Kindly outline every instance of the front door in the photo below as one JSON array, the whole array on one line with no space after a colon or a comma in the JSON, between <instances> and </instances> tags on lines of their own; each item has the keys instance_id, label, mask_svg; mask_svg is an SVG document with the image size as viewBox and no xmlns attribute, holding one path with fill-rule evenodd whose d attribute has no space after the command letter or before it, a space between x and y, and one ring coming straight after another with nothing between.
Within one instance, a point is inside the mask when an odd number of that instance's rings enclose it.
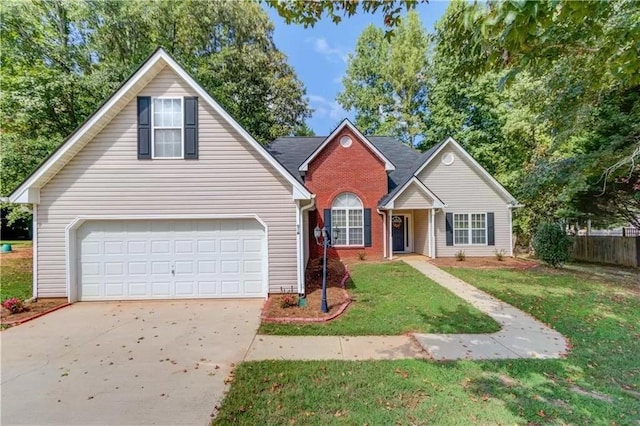
<instances>
[{"instance_id":1,"label":"front door","mask_svg":"<svg viewBox=\"0 0 640 426\"><path fill-rule=\"evenodd\" d=\"M405 252L405 242L406 217L401 215L393 215L392 218L392 242L394 252Z\"/></svg>"}]
</instances>

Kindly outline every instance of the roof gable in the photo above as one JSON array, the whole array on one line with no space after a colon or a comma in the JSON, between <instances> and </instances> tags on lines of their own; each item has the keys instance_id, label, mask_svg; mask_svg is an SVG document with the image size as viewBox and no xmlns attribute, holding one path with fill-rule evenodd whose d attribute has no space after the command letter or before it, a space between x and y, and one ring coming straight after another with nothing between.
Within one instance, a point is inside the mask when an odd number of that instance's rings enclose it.
<instances>
[{"instance_id":1,"label":"roof gable","mask_svg":"<svg viewBox=\"0 0 640 426\"><path fill-rule=\"evenodd\" d=\"M441 208L447 205L436 195L419 179L415 175L409 179L391 195L391 194L380 201L380 207L388 209L394 209L394 203L408 188L415 187L430 199L433 201L432 207L437 208Z\"/></svg>"},{"instance_id":2,"label":"roof gable","mask_svg":"<svg viewBox=\"0 0 640 426\"><path fill-rule=\"evenodd\" d=\"M481 178L485 179L497 192L501 196L510 204L513 206L520 206L513 195L511 194L483 167L453 138L449 137L444 141L431 150L430 154L416 170L413 175L418 176L431 162L446 146L451 146L459 152Z\"/></svg>"},{"instance_id":3,"label":"roof gable","mask_svg":"<svg viewBox=\"0 0 640 426\"><path fill-rule=\"evenodd\" d=\"M332 140L346 127L354 133L368 148L371 151L384 163L386 172L395 170L394 164L370 141L347 119L344 119L340 125L328 136L324 140L306 159L299 167L299 171L304 172L308 171L309 165L329 143Z\"/></svg>"},{"instance_id":4,"label":"roof gable","mask_svg":"<svg viewBox=\"0 0 640 426\"><path fill-rule=\"evenodd\" d=\"M261 145L232 117L163 49L159 48L117 89L111 97L106 101L77 129L61 144L59 148L36 169L9 197L9 202L20 203L39 203L39 189L61 169L131 100L136 93L157 75L159 71L168 66L178 75L235 130L291 184L294 199L310 199L312 195L299 180L298 180Z\"/></svg>"}]
</instances>

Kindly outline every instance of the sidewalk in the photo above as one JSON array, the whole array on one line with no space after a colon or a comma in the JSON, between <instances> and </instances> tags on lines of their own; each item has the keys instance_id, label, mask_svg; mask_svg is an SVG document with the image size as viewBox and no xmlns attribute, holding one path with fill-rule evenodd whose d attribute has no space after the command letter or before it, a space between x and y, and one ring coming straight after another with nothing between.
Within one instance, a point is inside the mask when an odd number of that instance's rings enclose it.
<instances>
[{"instance_id":1,"label":"sidewalk","mask_svg":"<svg viewBox=\"0 0 640 426\"><path fill-rule=\"evenodd\" d=\"M421 256L409 256L402 260L491 317L501 325L502 330L491 334L415 334L411 336L281 336L256 335L244 360L384 360L414 358L432 358L436 360L455 360L464 359L475 360L529 358L560 358L568 349L567 341L561 334L516 308L485 293L429 263Z\"/></svg>"}]
</instances>

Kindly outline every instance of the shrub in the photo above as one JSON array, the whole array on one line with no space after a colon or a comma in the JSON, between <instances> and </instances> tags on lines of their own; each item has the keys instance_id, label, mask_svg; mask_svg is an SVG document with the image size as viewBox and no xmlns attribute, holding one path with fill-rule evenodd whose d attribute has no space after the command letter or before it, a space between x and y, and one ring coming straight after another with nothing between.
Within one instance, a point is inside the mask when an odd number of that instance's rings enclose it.
<instances>
[{"instance_id":1,"label":"shrub","mask_svg":"<svg viewBox=\"0 0 640 426\"><path fill-rule=\"evenodd\" d=\"M364 261L366 256L366 253L364 252L359 252L358 255L359 260Z\"/></svg>"},{"instance_id":2,"label":"shrub","mask_svg":"<svg viewBox=\"0 0 640 426\"><path fill-rule=\"evenodd\" d=\"M297 303L296 296L292 295L286 295L284 296L283 296L280 302L280 307L284 309L285 308L287 308L297 306Z\"/></svg>"},{"instance_id":3,"label":"shrub","mask_svg":"<svg viewBox=\"0 0 640 426\"><path fill-rule=\"evenodd\" d=\"M497 250L496 248L495 253L496 259L499 261L503 261L506 254L505 250L503 249Z\"/></svg>"},{"instance_id":4,"label":"shrub","mask_svg":"<svg viewBox=\"0 0 640 426\"><path fill-rule=\"evenodd\" d=\"M560 225L547 222L539 225L533 238L532 244L538 258L550 265L554 267L558 267L570 259L569 252L569 248L571 241Z\"/></svg>"},{"instance_id":5,"label":"shrub","mask_svg":"<svg viewBox=\"0 0 640 426\"><path fill-rule=\"evenodd\" d=\"M458 261L465 261L466 257L465 253L462 249L455 254L455 256Z\"/></svg>"},{"instance_id":6,"label":"shrub","mask_svg":"<svg viewBox=\"0 0 640 426\"><path fill-rule=\"evenodd\" d=\"M19 299L15 297L13 297L4 301L2 304L3 307L8 310L13 314L16 314L24 311L25 309L23 302Z\"/></svg>"}]
</instances>

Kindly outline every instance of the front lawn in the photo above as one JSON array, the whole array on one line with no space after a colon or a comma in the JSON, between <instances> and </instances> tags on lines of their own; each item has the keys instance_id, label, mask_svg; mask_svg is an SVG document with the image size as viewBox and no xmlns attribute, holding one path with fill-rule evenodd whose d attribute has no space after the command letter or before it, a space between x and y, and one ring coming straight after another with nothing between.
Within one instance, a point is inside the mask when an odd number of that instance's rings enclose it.
<instances>
[{"instance_id":1,"label":"front lawn","mask_svg":"<svg viewBox=\"0 0 640 426\"><path fill-rule=\"evenodd\" d=\"M424 424L453 425L486 424L544 424L635 425L640 423L640 288L622 284L603 283L586 275L541 269L527 271L450 269L451 273L520 308L552 326L569 338L573 347L567 359L547 360L464 361L441 363L427 361L303 362L271 361L241 364L236 372L235 380L214 424Z\"/></svg>"},{"instance_id":2,"label":"front lawn","mask_svg":"<svg viewBox=\"0 0 640 426\"><path fill-rule=\"evenodd\" d=\"M13 247L13 252L0 254L0 302L9 298L14 297L24 300L32 297L32 266L31 241L10 241ZM5 240L0 243L5 243Z\"/></svg>"},{"instance_id":3,"label":"front lawn","mask_svg":"<svg viewBox=\"0 0 640 426\"><path fill-rule=\"evenodd\" d=\"M351 280L347 288L354 301L343 316L327 323L303 324L283 324L263 323L258 333L267 334L292 335L398 335L410 332L439 333L488 333L498 331L500 326L492 319L411 267L403 262L391 263L365 263L353 265L350 269Z\"/></svg>"}]
</instances>

